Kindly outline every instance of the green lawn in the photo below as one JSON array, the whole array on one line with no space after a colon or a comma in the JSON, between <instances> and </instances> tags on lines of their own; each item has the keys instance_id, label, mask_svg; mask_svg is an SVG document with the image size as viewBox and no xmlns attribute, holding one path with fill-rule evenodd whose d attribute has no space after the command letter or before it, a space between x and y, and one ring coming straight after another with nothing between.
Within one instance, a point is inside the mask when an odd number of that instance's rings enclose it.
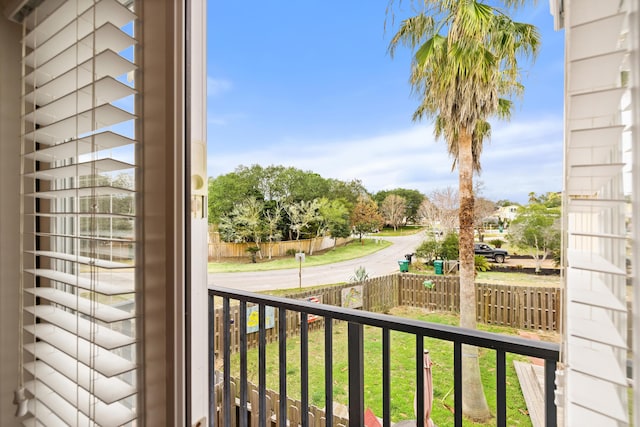
<instances>
[{"instance_id":1,"label":"green lawn","mask_svg":"<svg viewBox=\"0 0 640 427\"><path fill-rule=\"evenodd\" d=\"M413 405L415 390L415 337L404 333L391 332L391 400L392 422L408 419L415 419ZM449 342L426 338L424 342L425 349L429 350L433 364L434 401L432 418L439 427L453 426L453 345ZM381 368L382 337L379 329L366 327L364 344L365 364L364 378L365 386L365 407L371 408L376 415L381 416L382 377ZM333 353L334 400L346 405L348 400L347 330L344 322L334 325ZM320 331L310 333L309 340L310 358L309 386L310 404L324 408L324 334ZM521 356L507 354L507 417L509 426L531 426L513 364L513 359L526 360ZM300 399L300 341L297 336L287 340L287 390L291 398ZM495 415L495 351L480 349L480 364L485 391L490 407ZM418 309L396 308L390 314L438 323L457 325L457 316L443 313L430 314ZM267 388L278 391L278 343L267 345ZM249 380L257 384L257 350L250 350L248 354ZM515 334L516 330L510 328L481 326L479 329L502 333ZM232 356L232 371L236 376L239 368L239 354ZM485 426L475 423L465 420L465 426ZM496 425L493 419L487 426Z\"/></svg>"},{"instance_id":2,"label":"green lawn","mask_svg":"<svg viewBox=\"0 0 640 427\"><path fill-rule=\"evenodd\" d=\"M505 285L533 286L556 287L561 287L561 279L560 275L550 275L503 272L496 272L488 271L486 272L479 272L476 278L476 283L498 284Z\"/></svg>"},{"instance_id":3,"label":"green lawn","mask_svg":"<svg viewBox=\"0 0 640 427\"><path fill-rule=\"evenodd\" d=\"M344 246L338 247L318 254L310 255L307 254L305 258L304 267L308 267L329 264L361 257L378 251L391 245L389 241L370 239L363 239L361 243L358 239ZM208 267L208 273L237 272L264 271L293 268L297 268L299 264L292 255L291 257L282 258L255 263L237 262L209 262Z\"/></svg>"},{"instance_id":4,"label":"green lawn","mask_svg":"<svg viewBox=\"0 0 640 427\"><path fill-rule=\"evenodd\" d=\"M381 230L377 233L374 235L378 237L395 236L404 236L408 235L415 234L424 230L426 230L426 227L420 226L414 226L404 226L398 227L398 229L394 231L393 228L385 228Z\"/></svg>"},{"instance_id":5,"label":"green lawn","mask_svg":"<svg viewBox=\"0 0 640 427\"><path fill-rule=\"evenodd\" d=\"M488 271L486 272L478 272L475 281L477 283L497 284L506 285L528 286L561 287L561 280L560 275L542 275L530 274L515 272L500 272ZM434 275L434 267L413 264L410 268L410 273L429 275Z\"/></svg>"}]
</instances>

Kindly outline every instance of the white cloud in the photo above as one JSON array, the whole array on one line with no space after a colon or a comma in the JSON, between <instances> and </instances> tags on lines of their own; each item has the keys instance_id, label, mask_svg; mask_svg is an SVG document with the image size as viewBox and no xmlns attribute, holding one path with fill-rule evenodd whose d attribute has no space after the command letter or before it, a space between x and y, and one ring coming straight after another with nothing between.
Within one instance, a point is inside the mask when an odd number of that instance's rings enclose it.
<instances>
[{"instance_id":1,"label":"white cloud","mask_svg":"<svg viewBox=\"0 0 640 427\"><path fill-rule=\"evenodd\" d=\"M210 151L208 156L209 176L216 176L233 171L240 164L248 166L253 164L293 166L300 169L314 171L326 178L335 178L343 180L360 179L368 190L374 192L398 187L416 189L426 194L447 186L457 186L458 180L457 171L451 171L452 161L446 152L446 143L442 140L435 142L431 126L415 126L407 129L383 135L342 140L299 142L295 144L287 141L267 147L253 148L234 147L222 153ZM562 119L543 118L535 121L522 121L495 125L491 142L485 145L482 158L483 172L479 178L484 184L484 196L492 200L507 199L524 202L528 193L532 191L538 193L561 190L562 156Z\"/></svg>"},{"instance_id":2,"label":"white cloud","mask_svg":"<svg viewBox=\"0 0 640 427\"><path fill-rule=\"evenodd\" d=\"M209 97L216 96L224 92L231 90L233 86L231 81L226 80L222 79L217 79L208 75L207 80L207 96Z\"/></svg>"}]
</instances>

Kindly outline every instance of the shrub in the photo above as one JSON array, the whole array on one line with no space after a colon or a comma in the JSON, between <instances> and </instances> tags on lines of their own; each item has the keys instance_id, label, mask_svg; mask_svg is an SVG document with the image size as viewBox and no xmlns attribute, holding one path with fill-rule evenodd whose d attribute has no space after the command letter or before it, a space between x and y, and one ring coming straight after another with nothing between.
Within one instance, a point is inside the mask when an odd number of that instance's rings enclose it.
<instances>
[{"instance_id":1,"label":"shrub","mask_svg":"<svg viewBox=\"0 0 640 427\"><path fill-rule=\"evenodd\" d=\"M251 246L246 249L246 250L250 255L252 263L256 263L257 262L256 257L256 253L260 251L260 248L256 246Z\"/></svg>"},{"instance_id":2,"label":"shrub","mask_svg":"<svg viewBox=\"0 0 640 427\"><path fill-rule=\"evenodd\" d=\"M457 233L451 232L446 235L442 243L441 248L440 254L443 259L451 260L455 260L459 258L459 237Z\"/></svg>"},{"instance_id":3,"label":"shrub","mask_svg":"<svg viewBox=\"0 0 640 427\"><path fill-rule=\"evenodd\" d=\"M364 266L359 266L355 271L354 275L350 277L349 282L354 283L354 282L358 282L366 280L370 277L369 276Z\"/></svg>"},{"instance_id":4,"label":"shrub","mask_svg":"<svg viewBox=\"0 0 640 427\"><path fill-rule=\"evenodd\" d=\"M501 248L504 243L504 241L500 239L494 239L488 242L488 243L496 248Z\"/></svg>"},{"instance_id":5,"label":"shrub","mask_svg":"<svg viewBox=\"0 0 640 427\"><path fill-rule=\"evenodd\" d=\"M298 252L294 249L289 249L285 252L287 256L296 256L294 255Z\"/></svg>"},{"instance_id":6,"label":"shrub","mask_svg":"<svg viewBox=\"0 0 640 427\"><path fill-rule=\"evenodd\" d=\"M437 258L452 260L459 259L459 238L457 233L453 232L446 235L442 241L439 241L432 237L429 239L424 241L420 246L416 248L416 255L421 258L425 258L430 261Z\"/></svg>"},{"instance_id":7,"label":"shrub","mask_svg":"<svg viewBox=\"0 0 640 427\"><path fill-rule=\"evenodd\" d=\"M437 241L433 238L424 241L416 248L415 252L418 257L426 259L430 261L439 255L439 245Z\"/></svg>"},{"instance_id":8,"label":"shrub","mask_svg":"<svg viewBox=\"0 0 640 427\"><path fill-rule=\"evenodd\" d=\"M485 272L490 270L491 269L490 264L486 257L485 257L481 255L475 255L474 258L474 263L476 272Z\"/></svg>"}]
</instances>

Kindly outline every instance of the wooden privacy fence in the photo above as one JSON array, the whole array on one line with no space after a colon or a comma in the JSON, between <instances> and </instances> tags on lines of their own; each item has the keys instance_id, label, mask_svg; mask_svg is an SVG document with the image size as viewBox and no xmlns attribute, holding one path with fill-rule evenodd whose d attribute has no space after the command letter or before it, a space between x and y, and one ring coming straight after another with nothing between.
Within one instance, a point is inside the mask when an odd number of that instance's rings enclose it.
<instances>
[{"instance_id":1,"label":"wooden privacy fence","mask_svg":"<svg viewBox=\"0 0 640 427\"><path fill-rule=\"evenodd\" d=\"M477 321L488 324L518 328L551 331L558 331L560 327L562 292L559 287L533 287L513 285L483 284L476 283ZM410 274L400 274L400 280L398 305L426 308L435 311L459 312L459 276L426 276ZM430 289L423 284L426 279L435 285Z\"/></svg>"},{"instance_id":2,"label":"wooden privacy fence","mask_svg":"<svg viewBox=\"0 0 640 427\"><path fill-rule=\"evenodd\" d=\"M276 391L266 389L266 403L267 425L272 426L277 426L280 418L279 395ZM247 382L248 412L249 425L253 426L257 426L259 422L258 417L258 411L253 411L252 408L258 408L259 404L259 390L257 386L251 382ZM300 401L289 398L287 398L287 419L290 426L297 426L302 424L301 410L302 406ZM308 427L324 427L326 424L326 415L324 410L309 404L308 419ZM232 398L235 403L232 403L232 410L230 414L231 421L231 425L238 425L237 419L238 415L237 409L240 401L240 391L237 379L231 378L231 385L230 389ZM222 425L224 418L224 405L222 404L223 390L223 383L221 382L214 387L216 409L215 414L217 421L216 425ZM343 418L333 415L333 425L337 427L347 427L349 423L348 419ZM220 373L219 378L223 378Z\"/></svg>"},{"instance_id":3,"label":"wooden privacy fence","mask_svg":"<svg viewBox=\"0 0 640 427\"><path fill-rule=\"evenodd\" d=\"M398 276L394 275L378 277L361 283L341 285L286 295L287 298L302 299L317 297L320 303L336 306L342 306L342 290L362 285L363 295L363 311L384 312L397 305L394 291L397 287ZM240 339L240 307L236 305L230 307L230 347L232 353L239 351ZM267 344L278 340L279 318L277 310L273 309L272 313L267 313L268 319L273 319L272 323L267 320L266 339ZM300 316L297 312L287 311L286 316L287 328L287 337L298 336L300 328ZM215 331L215 340L214 347L217 355L222 347L222 308L217 308L214 313ZM257 328L255 332L251 332L246 335L248 348L258 348L258 336ZM323 328L324 318L309 321L309 332Z\"/></svg>"},{"instance_id":4,"label":"wooden privacy fence","mask_svg":"<svg viewBox=\"0 0 640 427\"><path fill-rule=\"evenodd\" d=\"M269 242L263 242L259 244L261 252L263 258L268 258L270 252L272 257L281 257L291 255L286 252L294 251L295 252L303 251L308 254L313 252L331 248L335 246L343 246L353 240L351 237L347 238L339 238L335 240L330 237L324 236L319 238ZM216 233L210 233L210 237L208 247L208 255L210 259L229 258L240 258L250 256L246 249L255 247L256 243L230 243L221 241L216 237Z\"/></svg>"},{"instance_id":5,"label":"wooden privacy fence","mask_svg":"<svg viewBox=\"0 0 640 427\"><path fill-rule=\"evenodd\" d=\"M424 308L434 311L459 312L459 281L457 276L428 276L412 274L401 274L399 279L398 296L398 300L396 305ZM428 280L434 285L430 288L423 283Z\"/></svg>"},{"instance_id":6,"label":"wooden privacy fence","mask_svg":"<svg viewBox=\"0 0 640 427\"><path fill-rule=\"evenodd\" d=\"M477 320L487 324L515 327L521 329L531 329L549 331L558 331L560 327L561 303L562 294L560 288L511 286L483 284L476 284Z\"/></svg>"},{"instance_id":7,"label":"wooden privacy fence","mask_svg":"<svg viewBox=\"0 0 640 427\"><path fill-rule=\"evenodd\" d=\"M291 294L286 297L297 299L304 299L315 297L322 303L335 306L343 306L342 295L343 289L362 286L362 310L374 312L386 312L395 306L408 306L424 308L432 311L459 312L459 276L429 276L404 273L396 273L359 282ZM512 285L476 284L477 312L477 320L483 323L525 329L556 331L560 329L562 290L556 287L531 287ZM240 336L240 313L239 306L231 306L230 352L239 352ZM268 319L266 333L267 343L278 341L279 315L274 308L270 316L267 312ZM300 315L295 312L287 311L287 337L299 335L300 323ZM215 338L214 347L219 355L222 343L222 308L215 310ZM248 348L256 348L258 344L258 335L257 330L246 334ZM322 328L325 320L321 317L309 322L309 331ZM433 287L425 286L425 281L431 282Z\"/></svg>"}]
</instances>

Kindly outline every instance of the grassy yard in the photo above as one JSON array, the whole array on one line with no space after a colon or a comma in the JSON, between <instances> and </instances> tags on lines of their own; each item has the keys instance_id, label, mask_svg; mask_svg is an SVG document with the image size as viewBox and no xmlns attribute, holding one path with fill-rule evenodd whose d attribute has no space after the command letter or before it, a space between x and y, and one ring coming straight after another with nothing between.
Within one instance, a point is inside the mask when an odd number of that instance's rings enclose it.
<instances>
[{"instance_id":1,"label":"grassy yard","mask_svg":"<svg viewBox=\"0 0 640 427\"><path fill-rule=\"evenodd\" d=\"M505 285L533 286L554 287L561 287L561 279L559 275L526 274L522 273L498 272L487 271L487 272L479 272L476 278L476 283L498 284Z\"/></svg>"},{"instance_id":2,"label":"grassy yard","mask_svg":"<svg viewBox=\"0 0 640 427\"><path fill-rule=\"evenodd\" d=\"M413 405L415 390L415 337L396 332L391 334L391 409L393 422L409 419L415 419ZM453 426L453 345L449 342L426 338L423 346L429 350L433 364L434 401L432 418L439 427ZM379 329L366 327L365 332L364 353L366 358L364 375L365 389L365 407L371 408L376 415L381 416L382 377L381 368L382 337ZM346 405L348 400L348 390L347 337L346 324L342 322L334 326L333 353L334 400ZM310 333L309 340L310 357L309 366L310 404L324 408L324 333L320 331ZM509 426L531 426L512 360L526 360L521 356L507 354L507 417ZM300 365L299 338L290 338L287 342L287 390L291 398L300 399ZM480 349L480 364L486 396L494 414L496 406L495 397L495 351ZM459 322L457 316L443 313L428 313L420 309L396 308L390 314L432 322L455 325ZM267 388L278 391L278 343L267 345ZM248 351L249 380L257 384L257 350ZM480 325L478 329L509 334L517 333L515 329ZM232 358L232 371L236 376L239 369L239 357L236 353ZM485 426L466 420L465 426ZM495 425L494 419L486 426Z\"/></svg>"},{"instance_id":3,"label":"grassy yard","mask_svg":"<svg viewBox=\"0 0 640 427\"><path fill-rule=\"evenodd\" d=\"M477 283L508 285L529 286L556 287L561 287L561 279L559 275L528 274L517 272L500 272L488 271L486 272L478 272L475 281ZM433 275L434 271L433 267L420 265L416 269L416 263L410 267L410 272L417 274Z\"/></svg>"},{"instance_id":4,"label":"grassy yard","mask_svg":"<svg viewBox=\"0 0 640 427\"><path fill-rule=\"evenodd\" d=\"M411 226L404 226L398 227L398 229L394 231L393 228L384 228L374 235L379 237L394 236L404 236L414 234L427 229L425 228L427 227L410 225Z\"/></svg>"},{"instance_id":5,"label":"grassy yard","mask_svg":"<svg viewBox=\"0 0 640 427\"><path fill-rule=\"evenodd\" d=\"M357 239L352 242L344 246L338 247L312 255L306 255L305 259L304 266L308 267L329 264L361 257L378 251L391 245L391 243L383 240L363 239L362 243ZM208 267L208 273L237 272L264 271L292 268L297 268L299 264L293 256L284 258L274 259L270 261L264 261L256 263L241 263L236 261L220 262L209 262Z\"/></svg>"}]
</instances>

